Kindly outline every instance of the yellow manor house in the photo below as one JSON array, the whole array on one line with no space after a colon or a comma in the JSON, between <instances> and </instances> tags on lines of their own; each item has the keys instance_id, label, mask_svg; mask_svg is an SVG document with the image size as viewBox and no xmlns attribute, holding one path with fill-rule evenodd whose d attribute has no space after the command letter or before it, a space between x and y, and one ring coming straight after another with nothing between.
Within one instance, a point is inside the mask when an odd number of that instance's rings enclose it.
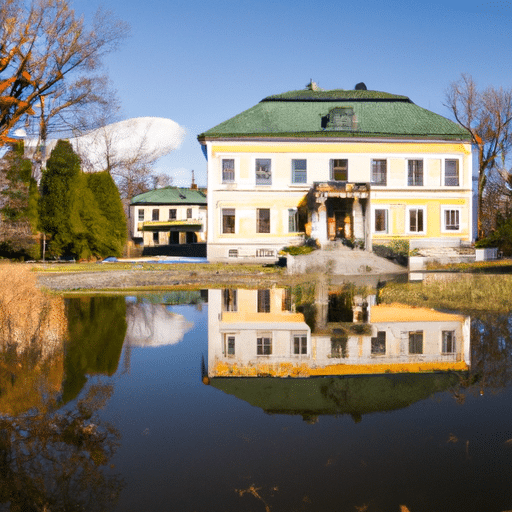
<instances>
[{"instance_id":1,"label":"yellow manor house","mask_svg":"<svg viewBox=\"0 0 512 512\"><path fill-rule=\"evenodd\" d=\"M301 244L308 235L324 246L337 239L347 239L370 251L373 243L386 243L393 239L422 239L425 243L453 245L472 241L472 153L469 133L454 122L414 104L408 97L370 90L362 83L353 90L321 90L312 81L306 89L270 96L251 108L199 135L198 139L207 158L208 192L208 222L207 255L210 262L231 259L275 259L283 247Z\"/></svg>"}]
</instances>

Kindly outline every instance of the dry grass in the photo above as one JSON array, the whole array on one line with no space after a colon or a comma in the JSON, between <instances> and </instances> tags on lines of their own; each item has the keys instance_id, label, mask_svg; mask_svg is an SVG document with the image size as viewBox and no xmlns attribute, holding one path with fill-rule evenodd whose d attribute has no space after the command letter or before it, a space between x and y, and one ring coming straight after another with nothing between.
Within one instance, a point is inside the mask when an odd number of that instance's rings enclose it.
<instances>
[{"instance_id":1,"label":"dry grass","mask_svg":"<svg viewBox=\"0 0 512 512\"><path fill-rule=\"evenodd\" d=\"M36 276L25 265L7 264L0 267L0 414L18 415L32 408L41 408L46 397L55 396L62 387L64 355L63 344L67 329L63 298L47 296L36 287Z\"/></svg>"},{"instance_id":2,"label":"dry grass","mask_svg":"<svg viewBox=\"0 0 512 512\"><path fill-rule=\"evenodd\" d=\"M31 267L35 272L60 272L58 273L117 271L135 270L152 271L172 271L179 270L182 272L192 272L216 274L253 274L257 273L272 274L280 274L284 272L283 268L273 265L218 263L178 263L174 264L156 263L142 262L89 263L44 264L36 264Z\"/></svg>"},{"instance_id":3,"label":"dry grass","mask_svg":"<svg viewBox=\"0 0 512 512\"><path fill-rule=\"evenodd\" d=\"M61 343L65 334L66 320L63 300L58 297L50 297L37 288L37 277L29 268L21 264L0 265L0 347L15 346L17 352L23 351L35 344L39 344L43 355L53 352L55 345Z\"/></svg>"}]
</instances>

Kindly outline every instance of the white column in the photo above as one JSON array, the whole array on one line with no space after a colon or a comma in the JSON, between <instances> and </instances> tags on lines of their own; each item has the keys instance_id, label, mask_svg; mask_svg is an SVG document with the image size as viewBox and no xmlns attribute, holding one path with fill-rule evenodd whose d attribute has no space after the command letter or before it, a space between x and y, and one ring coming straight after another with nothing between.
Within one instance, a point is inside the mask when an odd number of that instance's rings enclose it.
<instances>
[{"instance_id":1,"label":"white column","mask_svg":"<svg viewBox=\"0 0 512 512\"><path fill-rule=\"evenodd\" d=\"M355 197L353 204L353 230L355 239L364 239L364 221L362 207L361 203L358 197Z\"/></svg>"}]
</instances>

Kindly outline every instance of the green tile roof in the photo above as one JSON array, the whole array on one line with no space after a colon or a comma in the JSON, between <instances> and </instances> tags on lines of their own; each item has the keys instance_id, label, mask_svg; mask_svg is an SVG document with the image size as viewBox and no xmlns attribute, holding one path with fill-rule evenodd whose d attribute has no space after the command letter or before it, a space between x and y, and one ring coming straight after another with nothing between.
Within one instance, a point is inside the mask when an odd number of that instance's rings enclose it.
<instances>
[{"instance_id":1,"label":"green tile roof","mask_svg":"<svg viewBox=\"0 0 512 512\"><path fill-rule=\"evenodd\" d=\"M470 140L470 134L456 123L440 115L415 105L408 97L389 94L384 92L361 90L341 90L323 91L301 90L267 97L251 108L223 122L198 136L199 141L214 138L267 137L381 137L460 140ZM353 109L356 121L355 128L347 132L325 127L328 114L334 107L349 107Z\"/></svg>"},{"instance_id":2,"label":"green tile roof","mask_svg":"<svg viewBox=\"0 0 512 512\"><path fill-rule=\"evenodd\" d=\"M198 189L194 189L173 187L166 187L146 192L133 197L130 203L133 204L195 204L206 205L207 201L206 194L202 191Z\"/></svg>"}]
</instances>

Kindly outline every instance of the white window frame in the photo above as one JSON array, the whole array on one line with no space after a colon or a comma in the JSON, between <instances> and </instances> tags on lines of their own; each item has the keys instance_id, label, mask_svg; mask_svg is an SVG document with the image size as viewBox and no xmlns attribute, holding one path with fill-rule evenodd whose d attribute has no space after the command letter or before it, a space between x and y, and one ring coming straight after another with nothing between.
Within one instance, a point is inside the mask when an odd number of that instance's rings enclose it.
<instances>
[{"instance_id":1,"label":"white window frame","mask_svg":"<svg viewBox=\"0 0 512 512\"><path fill-rule=\"evenodd\" d=\"M388 160L385 158L372 158L370 162L370 179L372 186L387 186L388 176ZM386 183L378 183L374 181L373 176L374 176L373 172L374 162L378 162L376 161L384 161L386 169L385 170L385 177L384 182Z\"/></svg>"},{"instance_id":2,"label":"white window frame","mask_svg":"<svg viewBox=\"0 0 512 512\"><path fill-rule=\"evenodd\" d=\"M457 352L457 339L456 330L454 329L443 329L441 332L441 353L444 354L456 354ZM450 342L452 345L452 349L453 350L449 351L444 350L447 344L445 344L445 333L450 333L452 337L451 341Z\"/></svg>"},{"instance_id":3,"label":"white window frame","mask_svg":"<svg viewBox=\"0 0 512 512\"><path fill-rule=\"evenodd\" d=\"M273 339L272 332L257 332L256 344L257 348L256 353L258 357L267 357L273 355ZM265 347L270 347L269 353L264 353ZM265 340L270 340L270 343L265 343L264 339ZM262 353L259 353L260 346ZM261 339L261 344L260 342Z\"/></svg>"},{"instance_id":4,"label":"white window frame","mask_svg":"<svg viewBox=\"0 0 512 512\"><path fill-rule=\"evenodd\" d=\"M224 340L223 353L224 357L229 358L234 358L236 355L236 334L234 333L224 333ZM230 337L233 341L233 353L231 354L228 353L229 343Z\"/></svg>"},{"instance_id":5,"label":"white window frame","mask_svg":"<svg viewBox=\"0 0 512 512\"><path fill-rule=\"evenodd\" d=\"M422 235L426 234L427 220L427 210L426 206L407 206L406 211L406 225L407 233L410 234ZM423 231L412 231L410 223L410 212L413 210L423 210Z\"/></svg>"},{"instance_id":6,"label":"white window frame","mask_svg":"<svg viewBox=\"0 0 512 512\"><path fill-rule=\"evenodd\" d=\"M415 331L408 331L408 353L411 355L423 355L425 348L425 334L423 330L419 330ZM421 336L421 351L417 351L415 350L411 351L411 344L414 349L416 344L420 344L415 340L411 340L411 336L416 337Z\"/></svg>"},{"instance_id":7,"label":"white window frame","mask_svg":"<svg viewBox=\"0 0 512 512\"><path fill-rule=\"evenodd\" d=\"M220 219L220 232L222 235L227 234L235 234L237 233L237 229L236 222L237 222L236 209L234 208L226 208L222 207L223 208L220 208L221 212ZM227 210L235 212L234 213L234 228L233 232L224 231L224 211L229 211Z\"/></svg>"},{"instance_id":8,"label":"white window frame","mask_svg":"<svg viewBox=\"0 0 512 512\"><path fill-rule=\"evenodd\" d=\"M138 217L138 222L144 222L145 220L145 210L143 208L139 208L137 213ZM142 217L141 215L142 213Z\"/></svg>"},{"instance_id":9,"label":"white window frame","mask_svg":"<svg viewBox=\"0 0 512 512\"><path fill-rule=\"evenodd\" d=\"M298 209L296 208L290 208L286 211L288 211L287 221L288 229L288 233L295 233L299 232L298 229ZM293 227L295 227L294 231L290 229L293 221Z\"/></svg>"},{"instance_id":10,"label":"white window frame","mask_svg":"<svg viewBox=\"0 0 512 512\"><path fill-rule=\"evenodd\" d=\"M461 185L461 170L462 166L461 165L462 163L460 158L455 157L453 158L445 158L443 159L442 180L442 186L445 187L460 187ZM446 185L446 162L450 160L455 161L457 162L458 180L458 184L456 185Z\"/></svg>"},{"instance_id":11,"label":"white window frame","mask_svg":"<svg viewBox=\"0 0 512 512\"><path fill-rule=\"evenodd\" d=\"M347 158L331 158L329 161L329 181L346 182L350 181L349 180L349 159ZM335 177L335 170L334 172L335 167L334 162L337 161L346 161L346 180L336 180Z\"/></svg>"},{"instance_id":12,"label":"white window frame","mask_svg":"<svg viewBox=\"0 0 512 512\"><path fill-rule=\"evenodd\" d=\"M291 161L291 184L296 185L305 185L308 183L307 164L307 159L305 158L293 158ZM300 174L301 173L305 173L305 180L303 181L297 181L295 173L296 171L294 162L296 162L297 161L304 161L305 163L306 168L298 170Z\"/></svg>"},{"instance_id":13,"label":"white window frame","mask_svg":"<svg viewBox=\"0 0 512 512\"><path fill-rule=\"evenodd\" d=\"M254 180L255 186L271 186L272 184L273 167L272 158L268 156L261 155L256 158L253 159L253 164ZM258 182L257 171L257 162L260 160L268 160L270 163L270 179L265 182Z\"/></svg>"},{"instance_id":14,"label":"white window frame","mask_svg":"<svg viewBox=\"0 0 512 512\"><path fill-rule=\"evenodd\" d=\"M390 218L390 212L389 205L374 205L372 208L372 232L376 234L389 234L390 232L389 226ZM383 231L377 231L376 226L376 210L384 210L386 213L386 229Z\"/></svg>"},{"instance_id":15,"label":"white window frame","mask_svg":"<svg viewBox=\"0 0 512 512\"><path fill-rule=\"evenodd\" d=\"M461 233L461 207L457 206L443 205L441 208L441 233ZM446 223L446 211L453 211L458 212L458 229L448 229Z\"/></svg>"},{"instance_id":16,"label":"white window frame","mask_svg":"<svg viewBox=\"0 0 512 512\"><path fill-rule=\"evenodd\" d=\"M256 208L256 233L261 234L271 234L271 208ZM265 224L265 219L262 218L261 215L263 211L268 211L268 228Z\"/></svg>"},{"instance_id":17,"label":"white window frame","mask_svg":"<svg viewBox=\"0 0 512 512\"><path fill-rule=\"evenodd\" d=\"M291 344L290 353L292 357L309 357L310 353L310 347L308 333L304 331L291 332ZM300 337L299 346L299 353L295 353L295 339ZM302 354L302 341L305 337L306 341L306 352Z\"/></svg>"},{"instance_id":18,"label":"white window frame","mask_svg":"<svg viewBox=\"0 0 512 512\"><path fill-rule=\"evenodd\" d=\"M425 159L420 157L417 158L413 157L407 157L405 163L405 170L406 186L409 187L424 187L425 185L425 178L427 174ZM411 161L421 161L422 163L422 181L421 185L419 184L409 184L409 162Z\"/></svg>"},{"instance_id":19,"label":"white window frame","mask_svg":"<svg viewBox=\"0 0 512 512\"><path fill-rule=\"evenodd\" d=\"M223 184L228 184L235 183L237 178L238 172L238 158L236 158L232 156L223 156L221 157L220 158L220 182ZM225 160L233 160L233 179L231 180L226 180L224 179L223 162Z\"/></svg>"},{"instance_id":20,"label":"white window frame","mask_svg":"<svg viewBox=\"0 0 512 512\"><path fill-rule=\"evenodd\" d=\"M256 309L258 313L270 313L272 309L272 294L270 288L264 289L257 289L257 295L256 299L257 299Z\"/></svg>"}]
</instances>

